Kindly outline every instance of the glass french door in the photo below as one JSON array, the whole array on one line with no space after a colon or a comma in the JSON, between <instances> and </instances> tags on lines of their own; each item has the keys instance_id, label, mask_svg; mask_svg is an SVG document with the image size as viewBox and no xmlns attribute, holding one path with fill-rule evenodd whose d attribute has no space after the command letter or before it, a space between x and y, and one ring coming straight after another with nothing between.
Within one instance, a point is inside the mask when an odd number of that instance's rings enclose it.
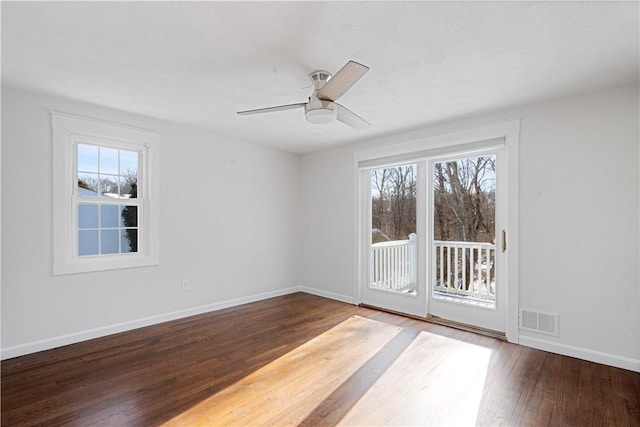
<instances>
[{"instance_id":1,"label":"glass french door","mask_svg":"<svg viewBox=\"0 0 640 427\"><path fill-rule=\"evenodd\" d=\"M456 155L431 159L429 163L429 223L429 313L442 318L499 332L505 332L506 320L506 305L504 241L503 236L505 213L501 165L503 149L492 149L470 154Z\"/></svg>"},{"instance_id":2,"label":"glass french door","mask_svg":"<svg viewBox=\"0 0 640 427\"><path fill-rule=\"evenodd\" d=\"M425 274L425 263L420 261L425 258L425 223L419 219L423 217L426 197L426 161L394 165L389 165L361 171L361 192L364 201L362 208L363 222L361 248L364 248L364 266L362 274L364 284L361 288L361 300L364 304L421 317L427 316L426 306L427 300Z\"/></svg>"},{"instance_id":3,"label":"glass french door","mask_svg":"<svg viewBox=\"0 0 640 427\"><path fill-rule=\"evenodd\" d=\"M501 167L503 148L492 148L477 151L426 157L407 163L380 166L360 171L361 217L360 243L362 263L360 273L360 301L365 304L420 317L433 316L504 333L506 322L506 294L505 290L506 264L503 252L502 232L504 228L506 199L503 189Z\"/></svg>"}]
</instances>

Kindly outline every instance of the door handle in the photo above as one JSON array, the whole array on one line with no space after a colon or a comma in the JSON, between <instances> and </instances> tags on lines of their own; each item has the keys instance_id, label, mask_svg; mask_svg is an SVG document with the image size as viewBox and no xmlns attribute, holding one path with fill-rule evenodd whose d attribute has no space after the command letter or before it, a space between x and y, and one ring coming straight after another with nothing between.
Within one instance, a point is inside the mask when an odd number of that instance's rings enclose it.
<instances>
[{"instance_id":1,"label":"door handle","mask_svg":"<svg viewBox=\"0 0 640 427\"><path fill-rule=\"evenodd\" d=\"M506 230L503 229L502 232L502 251L503 253L506 252L507 248L507 243Z\"/></svg>"}]
</instances>

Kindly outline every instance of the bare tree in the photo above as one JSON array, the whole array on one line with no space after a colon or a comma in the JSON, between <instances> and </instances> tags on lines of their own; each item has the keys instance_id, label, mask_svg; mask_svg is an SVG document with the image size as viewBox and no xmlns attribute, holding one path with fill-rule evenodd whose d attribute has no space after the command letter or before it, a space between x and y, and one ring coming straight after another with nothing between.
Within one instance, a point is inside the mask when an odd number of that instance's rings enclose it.
<instances>
[{"instance_id":1,"label":"bare tree","mask_svg":"<svg viewBox=\"0 0 640 427\"><path fill-rule=\"evenodd\" d=\"M372 227L383 232L384 225L383 224L385 207L385 203L388 196L386 188L387 184L387 180L389 173L389 169L380 169L372 171L372 183L373 185L372 190L374 190L373 199L373 204L372 208L373 212L372 219Z\"/></svg>"},{"instance_id":2,"label":"bare tree","mask_svg":"<svg viewBox=\"0 0 640 427\"><path fill-rule=\"evenodd\" d=\"M434 174L434 235L437 240L473 242L493 242L495 237L495 156L480 156L479 157L460 159L453 161L436 163ZM467 270L465 286L468 290L471 269L469 253L471 249L466 249L466 265L462 267ZM443 256L449 256L446 247Z\"/></svg>"},{"instance_id":3,"label":"bare tree","mask_svg":"<svg viewBox=\"0 0 640 427\"><path fill-rule=\"evenodd\" d=\"M434 213L435 217L434 226L436 239L472 242L493 242L495 231L494 225L495 211L495 156L481 156L476 158L470 158L440 163L435 163L434 180Z\"/></svg>"},{"instance_id":4,"label":"bare tree","mask_svg":"<svg viewBox=\"0 0 640 427\"><path fill-rule=\"evenodd\" d=\"M495 238L495 156L479 156L434 163L433 175L433 240L475 242L493 242ZM388 238L392 240L403 240L416 230L416 165L411 165L372 170L372 227L378 231L373 235L374 242ZM470 249L464 249L466 256L461 257L467 264L460 267L467 272L464 286L468 289L472 274ZM443 256L449 256L447 248L444 248Z\"/></svg>"},{"instance_id":5,"label":"bare tree","mask_svg":"<svg viewBox=\"0 0 640 427\"><path fill-rule=\"evenodd\" d=\"M403 240L408 238L409 234L415 232L416 216L415 208L416 190L416 174L415 165L409 165L398 167L379 169L372 172L372 227L393 240Z\"/></svg>"}]
</instances>

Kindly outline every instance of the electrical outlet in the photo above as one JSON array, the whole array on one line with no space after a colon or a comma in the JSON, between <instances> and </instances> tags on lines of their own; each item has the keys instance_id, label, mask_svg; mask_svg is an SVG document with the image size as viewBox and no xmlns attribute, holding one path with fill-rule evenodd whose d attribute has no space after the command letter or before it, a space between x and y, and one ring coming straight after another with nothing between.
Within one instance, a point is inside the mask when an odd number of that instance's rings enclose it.
<instances>
[{"instance_id":1,"label":"electrical outlet","mask_svg":"<svg viewBox=\"0 0 640 427\"><path fill-rule=\"evenodd\" d=\"M184 278L181 282L181 291L185 292L190 290L189 281L185 279Z\"/></svg>"}]
</instances>

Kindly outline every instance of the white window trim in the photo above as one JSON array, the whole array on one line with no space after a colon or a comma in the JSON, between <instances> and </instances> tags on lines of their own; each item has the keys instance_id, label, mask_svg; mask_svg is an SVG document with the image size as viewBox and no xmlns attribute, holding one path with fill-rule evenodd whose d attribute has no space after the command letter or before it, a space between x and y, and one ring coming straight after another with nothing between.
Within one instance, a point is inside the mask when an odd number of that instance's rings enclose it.
<instances>
[{"instance_id":1,"label":"white window trim","mask_svg":"<svg viewBox=\"0 0 640 427\"><path fill-rule=\"evenodd\" d=\"M110 123L51 111L53 142L53 275L99 271L157 265L159 264L159 156L159 136L157 132ZM89 142L123 149L138 150L142 153L141 165L142 198L137 202L142 225L139 230L139 249L137 253L106 255L91 257L78 257L76 229L77 215L74 209L74 182L76 174L76 153L74 148L77 142Z\"/></svg>"}]
</instances>

